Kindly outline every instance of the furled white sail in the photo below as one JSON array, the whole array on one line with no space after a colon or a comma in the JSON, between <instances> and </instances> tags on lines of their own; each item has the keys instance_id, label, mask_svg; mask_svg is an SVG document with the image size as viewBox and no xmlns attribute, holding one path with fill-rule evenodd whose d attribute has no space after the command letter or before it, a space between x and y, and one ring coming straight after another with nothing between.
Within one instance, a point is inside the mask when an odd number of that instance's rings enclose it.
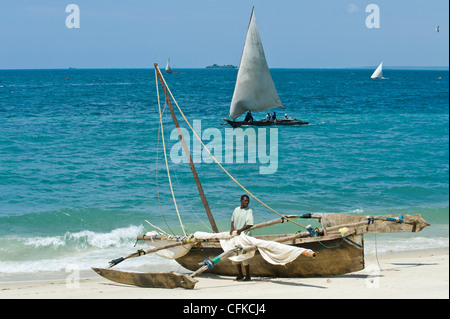
<instances>
[{"instance_id":1,"label":"furled white sail","mask_svg":"<svg viewBox=\"0 0 450 319\"><path fill-rule=\"evenodd\" d=\"M252 11L250 21L243 51L238 72L235 88L230 108L229 116L233 119L235 119L247 111L262 111L273 108L284 108L282 105L274 84L268 67L257 26L253 10Z\"/></svg>"},{"instance_id":2,"label":"furled white sail","mask_svg":"<svg viewBox=\"0 0 450 319\"><path fill-rule=\"evenodd\" d=\"M170 58L169 58L166 65L165 71L168 72L172 72L172 70L170 66Z\"/></svg>"},{"instance_id":3,"label":"furled white sail","mask_svg":"<svg viewBox=\"0 0 450 319\"><path fill-rule=\"evenodd\" d=\"M381 62L381 63L374 72L371 77L373 79L378 79L382 77L382 66L383 62Z\"/></svg>"}]
</instances>

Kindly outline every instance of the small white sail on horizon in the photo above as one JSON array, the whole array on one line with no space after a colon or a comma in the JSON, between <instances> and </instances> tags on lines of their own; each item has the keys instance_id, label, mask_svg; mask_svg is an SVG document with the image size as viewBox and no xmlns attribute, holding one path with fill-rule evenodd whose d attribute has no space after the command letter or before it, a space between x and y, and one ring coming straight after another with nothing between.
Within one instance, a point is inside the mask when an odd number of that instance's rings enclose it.
<instances>
[{"instance_id":1,"label":"small white sail on horizon","mask_svg":"<svg viewBox=\"0 0 450 319\"><path fill-rule=\"evenodd\" d=\"M380 63L380 64L371 76L372 79L378 79L382 78L383 74L382 73L382 66L383 62Z\"/></svg>"},{"instance_id":2,"label":"small white sail on horizon","mask_svg":"<svg viewBox=\"0 0 450 319\"><path fill-rule=\"evenodd\" d=\"M265 56L255 18L253 8L252 11L238 73L234 92L230 108L229 116L234 120L247 111L262 111L274 108L284 108L279 97L272 79Z\"/></svg>"},{"instance_id":3,"label":"small white sail on horizon","mask_svg":"<svg viewBox=\"0 0 450 319\"><path fill-rule=\"evenodd\" d=\"M173 71L171 67L170 66L170 57L167 62L165 70L167 73L171 73Z\"/></svg>"}]
</instances>

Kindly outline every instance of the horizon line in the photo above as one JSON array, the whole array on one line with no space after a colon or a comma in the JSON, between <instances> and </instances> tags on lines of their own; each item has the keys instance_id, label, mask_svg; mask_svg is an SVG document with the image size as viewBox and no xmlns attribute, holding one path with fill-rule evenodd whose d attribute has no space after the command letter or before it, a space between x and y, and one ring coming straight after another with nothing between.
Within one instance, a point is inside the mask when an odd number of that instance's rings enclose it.
<instances>
[{"instance_id":1,"label":"horizon line","mask_svg":"<svg viewBox=\"0 0 450 319\"><path fill-rule=\"evenodd\" d=\"M110 70L114 69L133 70L131 69L140 70L152 69L155 67L67 67L65 68L0 68L0 71L27 70ZM450 66L385 66L384 64L383 69L404 70L437 70L448 71ZM273 67L268 69L325 69L333 70L354 69L372 69L377 67L377 65L372 66L346 67L283 67ZM219 70L238 70L238 67L234 68L220 69L222 68L209 68L205 67L175 67L172 69L196 69Z\"/></svg>"}]
</instances>

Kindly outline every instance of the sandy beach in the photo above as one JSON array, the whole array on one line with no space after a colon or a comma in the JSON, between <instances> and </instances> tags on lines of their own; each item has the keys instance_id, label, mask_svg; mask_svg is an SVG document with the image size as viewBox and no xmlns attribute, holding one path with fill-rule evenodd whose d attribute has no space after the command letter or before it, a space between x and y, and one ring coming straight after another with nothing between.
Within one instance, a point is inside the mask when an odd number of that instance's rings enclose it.
<instances>
[{"instance_id":1,"label":"sandy beach","mask_svg":"<svg viewBox=\"0 0 450 319\"><path fill-rule=\"evenodd\" d=\"M232 277L203 274L198 277L199 281L193 290L188 290L181 288L171 289L149 288L142 288L118 284L97 276L93 273L89 278L82 278L78 281L68 280L26 281L6 282L0 283L0 299L180 299L188 305L194 299L308 299L376 299L380 298L409 299L449 299L449 251L446 249L414 251L399 253L388 253L378 256L378 262L376 256L366 256L366 268L362 271L335 277L309 278L255 278L250 282L235 282Z\"/></svg>"}]
</instances>

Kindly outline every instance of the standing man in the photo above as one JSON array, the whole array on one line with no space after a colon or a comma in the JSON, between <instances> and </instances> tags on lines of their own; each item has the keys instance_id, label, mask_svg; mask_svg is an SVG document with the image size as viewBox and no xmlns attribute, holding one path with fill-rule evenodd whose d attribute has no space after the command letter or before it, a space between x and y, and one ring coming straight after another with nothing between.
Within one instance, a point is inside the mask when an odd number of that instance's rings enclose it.
<instances>
[{"instance_id":1,"label":"standing man","mask_svg":"<svg viewBox=\"0 0 450 319\"><path fill-rule=\"evenodd\" d=\"M231 225L230 236L235 229L239 236L243 231L245 235L251 236L251 231L248 229L253 226L254 222L252 209L248 207L250 199L248 195L242 195L240 201L241 205L235 209L232 215L231 221ZM251 281L250 272L250 266L246 260L239 263L235 263L238 271L238 275L235 280ZM245 267L246 276L244 278L241 265Z\"/></svg>"}]
</instances>

